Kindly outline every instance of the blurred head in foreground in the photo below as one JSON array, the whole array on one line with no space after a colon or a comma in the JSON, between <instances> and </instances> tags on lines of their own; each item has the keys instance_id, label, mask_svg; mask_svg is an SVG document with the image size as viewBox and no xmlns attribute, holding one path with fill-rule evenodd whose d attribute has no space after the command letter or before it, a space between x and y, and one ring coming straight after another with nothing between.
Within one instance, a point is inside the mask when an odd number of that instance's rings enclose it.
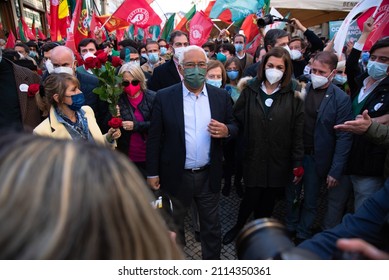
<instances>
[{"instance_id":1,"label":"blurred head in foreground","mask_svg":"<svg viewBox=\"0 0 389 280\"><path fill-rule=\"evenodd\" d=\"M158 213L150 206L151 196L136 169L125 157L108 149L93 145L19 134L3 136L0 140L0 259L178 259L183 257L169 236L168 230Z\"/></svg>"}]
</instances>

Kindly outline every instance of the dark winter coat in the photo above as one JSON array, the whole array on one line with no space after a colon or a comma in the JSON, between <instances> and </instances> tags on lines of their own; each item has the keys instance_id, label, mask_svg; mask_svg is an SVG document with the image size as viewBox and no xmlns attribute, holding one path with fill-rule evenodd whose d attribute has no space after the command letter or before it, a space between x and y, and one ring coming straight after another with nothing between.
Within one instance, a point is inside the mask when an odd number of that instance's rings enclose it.
<instances>
[{"instance_id":1,"label":"dark winter coat","mask_svg":"<svg viewBox=\"0 0 389 280\"><path fill-rule=\"evenodd\" d=\"M304 154L303 138L304 110L303 102L295 93L296 83L292 82L285 88L281 88L269 111L268 116L265 115L264 106L261 100L260 93L260 87L261 83L257 77L248 81L234 107L234 118L243 134L244 143L243 162L243 174L244 182L247 187L284 187L291 182L293 175L292 171L294 167L302 166L302 162Z\"/></svg>"}]
</instances>

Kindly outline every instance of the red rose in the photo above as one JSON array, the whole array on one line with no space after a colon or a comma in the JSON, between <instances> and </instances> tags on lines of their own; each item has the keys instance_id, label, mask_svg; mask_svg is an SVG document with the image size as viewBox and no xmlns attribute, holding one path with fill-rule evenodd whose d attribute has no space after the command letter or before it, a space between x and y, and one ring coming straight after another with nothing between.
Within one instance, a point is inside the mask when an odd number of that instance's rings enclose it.
<instances>
[{"instance_id":1,"label":"red rose","mask_svg":"<svg viewBox=\"0 0 389 280\"><path fill-rule=\"evenodd\" d=\"M121 66L122 64L122 59L121 61L120 57L114 56L112 56L112 64L115 68Z\"/></svg>"},{"instance_id":2,"label":"red rose","mask_svg":"<svg viewBox=\"0 0 389 280\"><path fill-rule=\"evenodd\" d=\"M30 84L28 88L27 95L29 97L34 97L39 91L40 85L38 84L31 84L31 86Z\"/></svg>"},{"instance_id":3,"label":"red rose","mask_svg":"<svg viewBox=\"0 0 389 280\"><path fill-rule=\"evenodd\" d=\"M304 174L304 168L300 166L301 167L294 168L293 171L294 176L299 177L303 176Z\"/></svg>"},{"instance_id":4,"label":"red rose","mask_svg":"<svg viewBox=\"0 0 389 280\"><path fill-rule=\"evenodd\" d=\"M108 121L108 125L113 128L116 129L122 126L122 119L117 117L113 117Z\"/></svg>"},{"instance_id":5,"label":"red rose","mask_svg":"<svg viewBox=\"0 0 389 280\"><path fill-rule=\"evenodd\" d=\"M108 61L108 57L107 53L106 53L102 50L100 50L96 52L95 55L98 59L101 64L104 64Z\"/></svg>"},{"instance_id":6,"label":"red rose","mask_svg":"<svg viewBox=\"0 0 389 280\"><path fill-rule=\"evenodd\" d=\"M96 59L93 57L89 57L85 59L84 64L86 70L90 69L91 68L95 68L96 66Z\"/></svg>"}]
</instances>

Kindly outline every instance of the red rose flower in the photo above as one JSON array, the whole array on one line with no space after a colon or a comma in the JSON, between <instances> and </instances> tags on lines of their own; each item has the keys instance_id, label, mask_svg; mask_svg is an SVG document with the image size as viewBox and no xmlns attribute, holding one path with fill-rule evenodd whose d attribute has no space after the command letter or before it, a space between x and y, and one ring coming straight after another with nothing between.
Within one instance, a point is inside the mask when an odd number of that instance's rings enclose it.
<instances>
[{"instance_id":1,"label":"red rose flower","mask_svg":"<svg viewBox=\"0 0 389 280\"><path fill-rule=\"evenodd\" d=\"M108 56L107 53L106 53L102 50L100 50L96 52L95 55L97 57L101 64L105 64L108 60Z\"/></svg>"},{"instance_id":2,"label":"red rose flower","mask_svg":"<svg viewBox=\"0 0 389 280\"><path fill-rule=\"evenodd\" d=\"M40 85L38 84L31 84L31 86L30 84L28 88L27 95L29 97L34 97L39 91Z\"/></svg>"},{"instance_id":3,"label":"red rose flower","mask_svg":"<svg viewBox=\"0 0 389 280\"><path fill-rule=\"evenodd\" d=\"M89 57L85 59L84 64L86 70L90 69L91 68L95 68L96 66L96 58L92 57Z\"/></svg>"},{"instance_id":4,"label":"red rose flower","mask_svg":"<svg viewBox=\"0 0 389 280\"><path fill-rule=\"evenodd\" d=\"M294 176L299 177L303 176L304 174L304 168L300 166L301 167L294 168L293 171Z\"/></svg>"},{"instance_id":5,"label":"red rose flower","mask_svg":"<svg viewBox=\"0 0 389 280\"><path fill-rule=\"evenodd\" d=\"M122 64L122 59L121 61L120 57L114 56L112 56L112 64L115 68L121 66Z\"/></svg>"},{"instance_id":6,"label":"red rose flower","mask_svg":"<svg viewBox=\"0 0 389 280\"><path fill-rule=\"evenodd\" d=\"M116 129L122 126L122 119L117 117L113 117L108 121L108 125L113 128Z\"/></svg>"}]
</instances>

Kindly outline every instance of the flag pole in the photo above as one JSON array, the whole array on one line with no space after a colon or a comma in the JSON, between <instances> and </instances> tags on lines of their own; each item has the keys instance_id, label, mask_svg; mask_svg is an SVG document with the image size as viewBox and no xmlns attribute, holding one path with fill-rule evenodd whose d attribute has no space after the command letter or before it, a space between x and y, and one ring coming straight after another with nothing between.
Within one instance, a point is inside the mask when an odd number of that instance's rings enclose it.
<instances>
[{"instance_id":1,"label":"flag pole","mask_svg":"<svg viewBox=\"0 0 389 280\"><path fill-rule=\"evenodd\" d=\"M219 30L220 33L221 29L213 22L213 26Z\"/></svg>"},{"instance_id":2,"label":"flag pole","mask_svg":"<svg viewBox=\"0 0 389 280\"><path fill-rule=\"evenodd\" d=\"M156 0L154 0L153 3L155 2L159 8L162 12L166 19L167 21L168 19L165 13L159 4Z\"/></svg>"},{"instance_id":3,"label":"flag pole","mask_svg":"<svg viewBox=\"0 0 389 280\"><path fill-rule=\"evenodd\" d=\"M225 29L227 30L236 22L234 21Z\"/></svg>"},{"instance_id":4,"label":"flag pole","mask_svg":"<svg viewBox=\"0 0 389 280\"><path fill-rule=\"evenodd\" d=\"M112 15L109 16L109 17L100 28L101 29L105 26L112 17Z\"/></svg>"}]
</instances>

